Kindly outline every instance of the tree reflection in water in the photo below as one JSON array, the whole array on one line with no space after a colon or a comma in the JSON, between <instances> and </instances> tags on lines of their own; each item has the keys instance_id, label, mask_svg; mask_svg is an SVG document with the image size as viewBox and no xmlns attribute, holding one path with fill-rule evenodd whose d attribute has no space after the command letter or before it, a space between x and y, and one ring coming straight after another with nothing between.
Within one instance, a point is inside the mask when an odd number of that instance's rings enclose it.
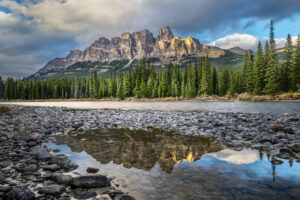
<instances>
[{"instance_id":1,"label":"tree reflection in water","mask_svg":"<svg viewBox=\"0 0 300 200\"><path fill-rule=\"evenodd\" d=\"M62 144L66 144L75 152L86 152L102 164L106 164L112 161L114 164L123 164L124 167L142 169L148 171L158 162L162 170L168 173L171 173L176 163L180 163L184 161L193 162L200 159L203 154L214 152L221 150L221 147L213 143L209 140L210 139L192 136L184 136L170 132L167 132L155 129L150 132L142 131L133 131L125 129L99 129L81 133L74 133L66 137L58 137L55 142L57 145Z\"/></svg>"}]
</instances>

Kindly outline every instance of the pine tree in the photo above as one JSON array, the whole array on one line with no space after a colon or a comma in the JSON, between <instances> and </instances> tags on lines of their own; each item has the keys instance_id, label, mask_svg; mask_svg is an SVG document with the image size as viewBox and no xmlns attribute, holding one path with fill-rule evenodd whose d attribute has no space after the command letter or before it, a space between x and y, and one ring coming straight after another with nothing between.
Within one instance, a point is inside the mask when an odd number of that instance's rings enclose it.
<instances>
[{"instance_id":1,"label":"pine tree","mask_svg":"<svg viewBox=\"0 0 300 200\"><path fill-rule=\"evenodd\" d=\"M212 82L212 93L216 95L218 94L218 78L217 74L218 75L215 67L213 67Z\"/></svg>"},{"instance_id":2,"label":"pine tree","mask_svg":"<svg viewBox=\"0 0 300 200\"><path fill-rule=\"evenodd\" d=\"M212 87L211 70L210 64L207 56L206 59L205 58L204 63L202 69L201 86L200 93L212 94L211 93Z\"/></svg>"},{"instance_id":3,"label":"pine tree","mask_svg":"<svg viewBox=\"0 0 300 200\"><path fill-rule=\"evenodd\" d=\"M290 87L290 76L291 72L292 56L292 42L290 34L288 34L286 43L285 47L285 51L284 54L285 60L282 66L281 71L281 87L284 92L288 92L288 91Z\"/></svg>"},{"instance_id":4,"label":"pine tree","mask_svg":"<svg viewBox=\"0 0 300 200\"><path fill-rule=\"evenodd\" d=\"M280 71L277 59L276 58L276 46L274 38L274 33L273 20L271 20L270 33L270 50L269 55L267 59L266 68L266 85L264 91L268 94L273 94L273 95L280 90Z\"/></svg>"},{"instance_id":5,"label":"pine tree","mask_svg":"<svg viewBox=\"0 0 300 200\"><path fill-rule=\"evenodd\" d=\"M254 56L252 52L250 52L249 56L247 69L246 74L246 91L249 93L253 93L255 85L255 81L254 64Z\"/></svg>"},{"instance_id":6,"label":"pine tree","mask_svg":"<svg viewBox=\"0 0 300 200\"><path fill-rule=\"evenodd\" d=\"M140 92L140 96L143 97L148 97L147 88L147 86L143 77L141 81Z\"/></svg>"},{"instance_id":7,"label":"pine tree","mask_svg":"<svg viewBox=\"0 0 300 200\"><path fill-rule=\"evenodd\" d=\"M290 87L292 91L296 91L300 89L300 37L298 34L297 44L296 49L293 56L292 67L290 76L291 82L291 87Z\"/></svg>"},{"instance_id":8,"label":"pine tree","mask_svg":"<svg viewBox=\"0 0 300 200\"><path fill-rule=\"evenodd\" d=\"M264 81L265 83L265 64L263 56L263 53L260 41L258 44L256 56L255 68L254 71L255 75L254 82L254 93L257 94L262 94L263 90L265 86Z\"/></svg>"}]
</instances>

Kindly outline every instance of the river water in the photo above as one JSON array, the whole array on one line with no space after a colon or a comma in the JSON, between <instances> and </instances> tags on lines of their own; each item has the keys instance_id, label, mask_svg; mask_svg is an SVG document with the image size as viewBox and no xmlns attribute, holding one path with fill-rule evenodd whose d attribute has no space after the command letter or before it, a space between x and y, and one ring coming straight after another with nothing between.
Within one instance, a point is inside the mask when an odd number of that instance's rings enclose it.
<instances>
[{"instance_id":1,"label":"river water","mask_svg":"<svg viewBox=\"0 0 300 200\"><path fill-rule=\"evenodd\" d=\"M152 132L134 131L116 129L104 130L99 129L79 134L74 133L69 136L57 137L55 141L44 143L53 149L59 149L61 153L67 154L73 162L80 166L74 171L85 174L87 167L99 167L99 174L116 177L115 181L121 184L120 188L138 199L144 200L167 199L258 199L296 199L300 199L300 164L294 160L279 159L283 162L276 165L271 163L270 153L247 149L239 151L228 149L223 149L207 139L197 137L176 135L156 130Z\"/></svg>"},{"instance_id":2,"label":"river water","mask_svg":"<svg viewBox=\"0 0 300 200\"><path fill-rule=\"evenodd\" d=\"M64 107L74 109L136 109L140 110L145 109L161 110L172 111L203 111L226 112L236 112L259 113L266 113L270 112L275 113L300 113L300 101L296 101L268 102L258 102L236 101L153 101L149 102L135 101L54 101L50 102L0 102L0 104L7 104L29 106L37 106Z\"/></svg>"}]
</instances>

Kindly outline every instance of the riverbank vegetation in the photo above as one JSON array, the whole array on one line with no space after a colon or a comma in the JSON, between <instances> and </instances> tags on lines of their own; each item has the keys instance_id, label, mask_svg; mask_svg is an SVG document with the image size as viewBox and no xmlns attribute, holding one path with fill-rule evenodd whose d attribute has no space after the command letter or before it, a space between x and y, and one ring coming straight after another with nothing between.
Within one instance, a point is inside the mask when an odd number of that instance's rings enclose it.
<instances>
[{"instance_id":1,"label":"riverbank vegetation","mask_svg":"<svg viewBox=\"0 0 300 200\"><path fill-rule=\"evenodd\" d=\"M118 98L122 99L130 97L141 98L162 98L166 97L187 98L193 98L201 96L216 96L231 97L240 94L246 94L244 99L250 98L247 95L259 97L260 96L273 96L280 94L286 95L288 99L297 99L300 97L295 92L299 91L300 85L300 37L298 37L296 48L293 48L291 37L292 36L288 35L284 54L284 60L280 63L276 53L276 46L274 38L273 23L271 20L270 40L266 42L263 49L261 43L259 42L256 53L246 53L243 70L237 71L224 70L219 73L210 63L208 58L204 58L200 63L190 63L190 65L183 69L177 66L168 65L164 71L157 73L154 68L145 58L135 69L124 72L117 72L111 75L109 79L98 77L96 71L92 78L76 77L65 79L33 80L24 79L20 80L9 78L4 81L0 78L0 99L10 100L15 99L33 100L34 99L55 99L104 98Z\"/></svg>"}]
</instances>

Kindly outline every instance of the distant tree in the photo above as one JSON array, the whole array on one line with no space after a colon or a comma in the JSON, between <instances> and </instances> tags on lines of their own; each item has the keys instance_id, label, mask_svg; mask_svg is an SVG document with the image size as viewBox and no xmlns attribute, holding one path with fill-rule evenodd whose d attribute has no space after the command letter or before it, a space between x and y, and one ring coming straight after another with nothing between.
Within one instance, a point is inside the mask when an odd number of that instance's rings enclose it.
<instances>
[{"instance_id":1,"label":"distant tree","mask_svg":"<svg viewBox=\"0 0 300 200\"><path fill-rule=\"evenodd\" d=\"M263 52L262 49L261 44L259 41L257 49L255 65L254 74L254 93L257 94L262 94L263 91L265 86L265 64L263 56Z\"/></svg>"},{"instance_id":2,"label":"distant tree","mask_svg":"<svg viewBox=\"0 0 300 200\"><path fill-rule=\"evenodd\" d=\"M292 91L296 91L300 89L300 37L298 34L297 44L296 49L294 53L293 58L291 70L291 76L290 74L291 82L291 87L290 87Z\"/></svg>"},{"instance_id":3,"label":"distant tree","mask_svg":"<svg viewBox=\"0 0 300 200\"><path fill-rule=\"evenodd\" d=\"M292 58L292 42L290 34L288 34L286 43L285 48L284 57L284 62L281 69L281 87L282 91L287 92L289 92L288 91L290 87L290 76L291 72Z\"/></svg>"}]
</instances>

